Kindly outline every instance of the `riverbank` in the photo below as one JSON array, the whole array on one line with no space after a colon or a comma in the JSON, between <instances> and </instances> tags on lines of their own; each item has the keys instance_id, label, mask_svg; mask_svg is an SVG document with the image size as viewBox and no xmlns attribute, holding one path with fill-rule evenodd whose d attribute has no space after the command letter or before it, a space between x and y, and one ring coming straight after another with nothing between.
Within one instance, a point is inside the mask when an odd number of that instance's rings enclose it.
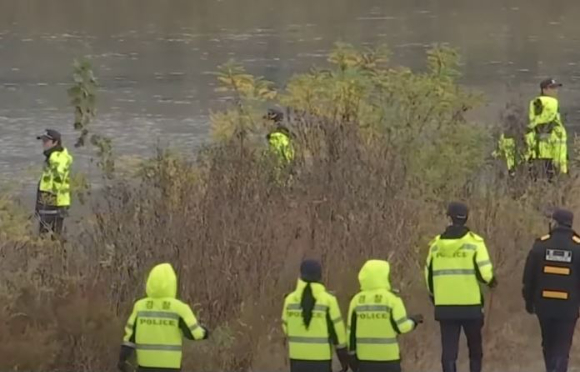
<instances>
[{"instance_id":1,"label":"riverbank","mask_svg":"<svg viewBox=\"0 0 580 372\"><path fill-rule=\"evenodd\" d=\"M156 156L136 165L132 174L113 174L103 182L102 196L89 202L88 214L68 227L72 230L65 244L36 238L16 213L2 223L0 274L0 321L0 369L48 371L67 370L114 371L125 322L134 300L142 296L146 274L158 262L171 262L179 273L180 297L192 305L200 320L212 330L210 340L185 345L184 370L209 371L287 370L285 347L279 320L284 295L293 289L302 257L321 259L325 284L337 294L344 316L349 299L358 289L357 272L367 259L380 258L391 261L393 286L400 290L410 312L424 314L427 322L414 332L401 338L405 370L439 370L439 336L423 281L422 269L429 241L445 227L444 207L449 200L462 200L471 207L469 226L486 239L499 282L486 308L485 350L487 370L542 371L543 365L536 320L525 313L520 294L522 265L533 240L546 231L545 211L561 205L580 213L578 162L571 162L571 175L551 183L529 181L522 172L514 179L506 178L500 161L491 160L495 128L468 120L468 112L481 104L481 95L457 84L459 54L448 48L433 49L428 55L427 72L414 73L407 69L392 66L382 50L360 50L341 44L329 57L329 68L294 76L282 91L233 64L223 66L218 74L223 90L232 97L229 108L212 116L213 139L193 158L160 150ZM272 125L262 120L265 106L277 104L287 109L285 122L294 135L296 162L280 173L262 138ZM571 363L580 362L576 352Z\"/></svg>"}]
</instances>

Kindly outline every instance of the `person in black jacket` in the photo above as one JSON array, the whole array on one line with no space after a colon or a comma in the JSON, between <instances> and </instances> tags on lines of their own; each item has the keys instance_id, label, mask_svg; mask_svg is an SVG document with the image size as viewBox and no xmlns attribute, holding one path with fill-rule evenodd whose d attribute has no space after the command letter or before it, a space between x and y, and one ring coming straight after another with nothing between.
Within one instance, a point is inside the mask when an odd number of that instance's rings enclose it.
<instances>
[{"instance_id":1,"label":"person in black jacket","mask_svg":"<svg viewBox=\"0 0 580 372\"><path fill-rule=\"evenodd\" d=\"M579 315L580 295L580 238L572 228L574 216L572 212L564 209L557 209L552 216L552 227L550 233L536 240L527 258L523 278L523 296L525 301L526 311L530 314L536 314L539 320L542 336L542 345L546 369L550 372L563 372L567 371L570 350L576 323Z\"/></svg>"}]
</instances>

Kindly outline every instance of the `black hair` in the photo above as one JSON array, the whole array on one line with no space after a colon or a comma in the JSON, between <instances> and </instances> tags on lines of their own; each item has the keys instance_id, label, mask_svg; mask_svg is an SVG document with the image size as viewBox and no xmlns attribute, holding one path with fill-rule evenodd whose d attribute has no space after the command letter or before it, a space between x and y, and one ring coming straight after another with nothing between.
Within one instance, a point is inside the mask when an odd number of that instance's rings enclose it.
<instances>
[{"instance_id":1,"label":"black hair","mask_svg":"<svg viewBox=\"0 0 580 372\"><path fill-rule=\"evenodd\" d=\"M311 283L307 283L307 284L302 294L301 303L300 303L302 310L302 315L304 326L308 329L310 325L311 321L313 317L313 312L316 301L313 295L313 292L311 287Z\"/></svg>"}]
</instances>

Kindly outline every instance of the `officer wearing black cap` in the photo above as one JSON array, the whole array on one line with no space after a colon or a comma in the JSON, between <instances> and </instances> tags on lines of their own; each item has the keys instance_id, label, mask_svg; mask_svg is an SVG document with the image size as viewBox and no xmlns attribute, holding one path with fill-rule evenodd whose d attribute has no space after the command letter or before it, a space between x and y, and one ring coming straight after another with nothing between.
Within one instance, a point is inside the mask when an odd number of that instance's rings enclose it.
<instances>
[{"instance_id":1,"label":"officer wearing black cap","mask_svg":"<svg viewBox=\"0 0 580 372\"><path fill-rule=\"evenodd\" d=\"M266 136L271 153L275 156L276 163L275 166L275 178L278 182L281 181L284 170L291 170L290 166L295 158L295 153L292 134L288 128L283 123L284 113L277 109L269 109L267 114L264 118L274 123L274 127Z\"/></svg>"},{"instance_id":2,"label":"officer wearing black cap","mask_svg":"<svg viewBox=\"0 0 580 372\"><path fill-rule=\"evenodd\" d=\"M563 372L567 370L569 355L575 327L579 313L580 301L580 238L572 228L574 216L572 212L564 209L556 209L552 215L552 223L550 233L536 240L528 255L525 266L523 278L523 295L527 313L536 314L539 320L542 336L542 347L547 372Z\"/></svg>"},{"instance_id":3,"label":"officer wearing black cap","mask_svg":"<svg viewBox=\"0 0 580 372\"><path fill-rule=\"evenodd\" d=\"M39 230L41 235L52 233L53 238L61 235L63 228L64 218L71 203L70 184L70 171L73 160L67 149L63 146L61 134L57 131L52 129L48 129L36 138L42 141L43 151L45 158L42 175L38 186L36 208L36 213L40 223Z\"/></svg>"},{"instance_id":4,"label":"officer wearing black cap","mask_svg":"<svg viewBox=\"0 0 580 372\"><path fill-rule=\"evenodd\" d=\"M530 102L528 130L526 136L526 141L528 149L528 158L532 163L533 177L544 176L551 180L555 174L568 174L567 133L562 121L559 110L558 93L559 89L563 85L552 78L548 78L540 83L540 96L535 98Z\"/></svg>"},{"instance_id":5,"label":"officer wearing black cap","mask_svg":"<svg viewBox=\"0 0 580 372\"><path fill-rule=\"evenodd\" d=\"M425 269L425 279L432 301L435 306L435 318L440 324L441 333L442 355L441 359L443 372L456 372L456 361L458 357L459 338L462 328L468 341L470 368L470 372L481 372L483 353L482 347L483 307L483 297L480 287L480 283L492 288L496 286L497 282L494 276L492 264L483 238L472 232L466 225L469 213L467 206L462 203L455 202L448 204L447 215L451 221L451 225L440 235L431 241Z\"/></svg>"}]
</instances>

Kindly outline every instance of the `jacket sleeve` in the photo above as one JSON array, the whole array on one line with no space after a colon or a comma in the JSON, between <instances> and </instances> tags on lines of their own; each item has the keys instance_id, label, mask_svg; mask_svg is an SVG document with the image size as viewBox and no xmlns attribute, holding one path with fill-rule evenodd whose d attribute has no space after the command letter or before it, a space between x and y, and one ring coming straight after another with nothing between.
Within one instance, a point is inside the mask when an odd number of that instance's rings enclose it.
<instances>
[{"instance_id":1,"label":"jacket sleeve","mask_svg":"<svg viewBox=\"0 0 580 372\"><path fill-rule=\"evenodd\" d=\"M347 321L346 332L348 349L350 354L356 354L356 308L355 310L357 297L355 296L351 301L349 307Z\"/></svg>"},{"instance_id":2,"label":"jacket sleeve","mask_svg":"<svg viewBox=\"0 0 580 372\"><path fill-rule=\"evenodd\" d=\"M403 302L401 298L395 296L392 306L392 310L391 315L393 324L396 326L396 330L401 334L411 332L416 326L413 320L409 319Z\"/></svg>"},{"instance_id":3,"label":"jacket sleeve","mask_svg":"<svg viewBox=\"0 0 580 372\"><path fill-rule=\"evenodd\" d=\"M49 160L49 167L52 174L55 182L58 186L55 185L55 187L60 187L65 181L70 170L70 161L64 155L58 157L52 156ZM56 192L60 190L54 190Z\"/></svg>"},{"instance_id":4,"label":"jacket sleeve","mask_svg":"<svg viewBox=\"0 0 580 372\"><path fill-rule=\"evenodd\" d=\"M346 332L344 323L338 303L337 298L331 295L329 303L329 314L336 337L337 342L336 347L338 349L345 348L347 347Z\"/></svg>"},{"instance_id":5,"label":"jacket sleeve","mask_svg":"<svg viewBox=\"0 0 580 372\"><path fill-rule=\"evenodd\" d=\"M200 325L192 310L189 305L184 303L180 303L179 309L180 323L184 324L185 331L184 334L186 337L194 340L202 340L207 338L208 332L206 328ZM190 334L188 335L187 330ZM187 336L192 336L188 337Z\"/></svg>"},{"instance_id":6,"label":"jacket sleeve","mask_svg":"<svg viewBox=\"0 0 580 372\"><path fill-rule=\"evenodd\" d=\"M476 268L484 282L488 284L491 282L494 276L492 263L486 246L483 240L477 245L477 249L475 255L475 262Z\"/></svg>"},{"instance_id":7,"label":"jacket sleeve","mask_svg":"<svg viewBox=\"0 0 580 372\"><path fill-rule=\"evenodd\" d=\"M281 319L282 323L282 328L285 335L288 336L288 327L287 329L288 322L286 310L288 302L288 295L285 299L282 311Z\"/></svg>"},{"instance_id":8,"label":"jacket sleeve","mask_svg":"<svg viewBox=\"0 0 580 372\"><path fill-rule=\"evenodd\" d=\"M537 263L535 257L534 249L536 245L535 244L529 252L527 257L524 269L522 284L523 284L522 293L524 300L527 304L531 304L533 301L535 290L536 283L535 282L535 275L536 267Z\"/></svg>"},{"instance_id":9,"label":"jacket sleeve","mask_svg":"<svg viewBox=\"0 0 580 372\"><path fill-rule=\"evenodd\" d=\"M424 274L426 285L427 288L431 296L434 294L433 284L432 269L432 265L433 253L435 249L434 245L436 240L435 239L429 243L429 249L424 270Z\"/></svg>"},{"instance_id":10,"label":"jacket sleeve","mask_svg":"<svg viewBox=\"0 0 580 372\"><path fill-rule=\"evenodd\" d=\"M123 345L131 348L135 348L136 327L137 315L137 304L135 304L133 308L132 312L126 324L125 328L125 332L123 340Z\"/></svg>"}]
</instances>

